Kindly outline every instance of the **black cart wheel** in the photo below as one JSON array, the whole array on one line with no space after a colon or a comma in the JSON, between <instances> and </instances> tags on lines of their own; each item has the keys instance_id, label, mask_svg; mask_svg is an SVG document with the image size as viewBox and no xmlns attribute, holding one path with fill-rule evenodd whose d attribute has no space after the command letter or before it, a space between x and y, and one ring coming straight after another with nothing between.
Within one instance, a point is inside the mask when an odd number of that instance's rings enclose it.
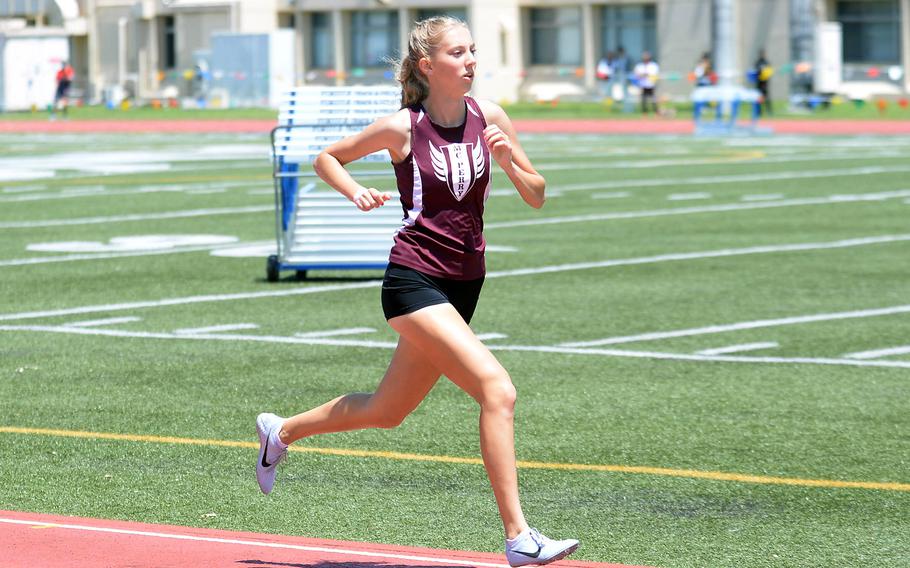
<instances>
[{"instance_id":1,"label":"black cart wheel","mask_svg":"<svg viewBox=\"0 0 910 568\"><path fill-rule=\"evenodd\" d=\"M305 280L307 277L307 270L297 270L296 272L296 276L298 280Z\"/></svg>"},{"instance_id":2,"label":"black cart wheel","mask_svg":"<svg viewBox=\"0 0 910 568\"><path fill-rule=\"evenodd\" d=\"M267 259L267 265L266 269L267 279L270 282L277 282L279 279L279 264L277 255L270 255Z\"/></svg>"}]
</instances>

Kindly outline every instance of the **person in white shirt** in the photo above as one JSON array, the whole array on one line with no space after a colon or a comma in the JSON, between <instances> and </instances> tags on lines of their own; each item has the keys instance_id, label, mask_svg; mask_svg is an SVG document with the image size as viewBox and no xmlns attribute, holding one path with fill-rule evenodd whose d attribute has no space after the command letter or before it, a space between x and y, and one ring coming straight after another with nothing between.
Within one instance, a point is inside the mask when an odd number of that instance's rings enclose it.
<instances>
[{"instance_id":1,"label":"person in white shirt","mask_svg":"<svg viewBox=\"0 0 910 568\"><path fill-rule=\"evenodd\" d=\"M604 55L598 62L596 69L596 77L599 81L600 89L603 98L606 99L612 96L613 74L613 61L616 55L611 51L607 51Z\"/></svg>"},{"instance_id":2,"label":"person in white shirt","mask_svg":"<svg viewBox=\"0 0 910 568\"><path fill-rule=\"evenodd\" d=\"M633 73L637 83L641 90L641 107L644 114L648 114L648 101L650 100L652 106L655 114L659 114L655 91L659 77L659 66L652 58L650 52L646 51L642 53L642 61L635 66Z\"/></svg>"}]
</instances>

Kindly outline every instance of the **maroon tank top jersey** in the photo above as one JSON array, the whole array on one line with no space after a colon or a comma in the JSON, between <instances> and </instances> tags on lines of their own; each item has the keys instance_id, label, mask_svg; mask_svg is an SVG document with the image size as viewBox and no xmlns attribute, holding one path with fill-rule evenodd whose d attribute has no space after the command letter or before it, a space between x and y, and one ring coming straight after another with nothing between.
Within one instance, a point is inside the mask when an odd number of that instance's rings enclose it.
<instances>
[{"instance_id":1,"label":"maroon tank top jersey","mask_svg":"<svg viewBox=\"0 0 910 568\"><path fill-rule=\"evenodd\" d=\"M432 123L420 104L409 108L411 123L411 152L405 160L393 165L404 213L403 227L396 234L389 261L438 277L462 280L471 280L483 277L485 272L482 213L490 190L491 166L490 154L482 136L486 123L476 100L465 96L466 120L459 127L443 127Z\"/></svg>"}]
</instances>

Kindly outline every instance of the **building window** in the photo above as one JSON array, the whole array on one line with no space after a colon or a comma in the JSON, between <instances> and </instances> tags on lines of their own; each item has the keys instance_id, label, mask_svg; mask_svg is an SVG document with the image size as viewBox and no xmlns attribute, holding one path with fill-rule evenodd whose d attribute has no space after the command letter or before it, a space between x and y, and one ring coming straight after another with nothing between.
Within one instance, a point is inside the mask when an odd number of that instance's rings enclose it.
<instances>
[{"instance_id":1,"label":"building window","mask_svg":"<svg viewBox=\"0 0 910 568\"><path fill-rule=\"evenodd\" d=\"M397 55L399 48L398 11L363 11L353 13L351 19L351 39L350 64L352 68L373 67L381 67L386 65L386 59Z\"/></svg>"},{"instance_id":2,"label":"building window","mask_svg":"<svg viewBox=\"0 0 910 568\"><path fill-rule=\"evenodd\" d=\"M567 8L531 8L530 13L531 37L531 65L582 65L582 43L581 10L577 6Z\"/></svg>"},{"instance_id":3,"label":"building window","mask_svg":"<svg viewBox=\"0 0 910 568\"><path fill-rule=\"evenodd\" d=\"M601 13L601 47L603 51L616 51L619 47L623 47L630 61L639 61L643 51L648 51L656 58L657 54L656 13L656 6L652 4L622 5L603 6Z\"/></svg>"},{"instance_id":4,"label":"building window","mask_svg":"<svg viewBox=\"0 0 910 568\"><path fill-rule=\"evenodd\" d=\"M315 12L310 14L310 22L311 26L310 35L310 67L316 69L331 69L335 67L334 54L334 41L331 12Z\"/></svg>"},{"instance_id":5,"label":"building window","mask_svg":"<svg viewBox=\"0 0 910 568\"><path fill-rule=\"evenodd\" d=\"M901 58L900 21L901 23L899 0L871 0L861 1L837 1L837 18L842 26L844 63L899 63Z\"/></svg>"},{"instance_id":6,"label":"building window","mask_svg":"<svg viewBox=\"0 0 910 568\"><path fill-rule=\"evenodd\" d=\"M296 14L292 13L278 13L278 27L282 29L294 29L296 26Z\"/></svg>"},{"instance_id":7,"label":"building window","mask_svg":"<svg viewBox=\"0 0 910 568\"><path fill-rule=\"evenodd\" d=\"M164 69L174 69L176 66L176 35L175 20L174 16L163 16L161 29L162 37L162 61Z\"/></svg>"},{"instance_id":8,"label":"building window","mask_svg":"<svg viewBox=\"0 0 910 568\"><path fill-rule=\"evenodd\" d=\"M451 16L467 23L467 10L463 8L439 8L437 9L418 9L416 13L416 21L420 21L426 19L436 16Z\"/></svg>"}]
</instances>

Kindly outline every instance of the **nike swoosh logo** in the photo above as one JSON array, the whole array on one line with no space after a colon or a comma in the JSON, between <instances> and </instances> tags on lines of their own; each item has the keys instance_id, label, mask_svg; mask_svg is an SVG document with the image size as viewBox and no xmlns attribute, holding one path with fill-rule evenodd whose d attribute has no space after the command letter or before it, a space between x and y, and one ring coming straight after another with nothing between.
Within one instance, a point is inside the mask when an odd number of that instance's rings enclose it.
<instances>
[{"instance_id":1,"label":"nike swoosh logo","mask_svg":"<svg viewBox=\"0 0 910 568\"><path fill-rule=\"evenodd\" d=\"M542 545L538 545L538 549L533 553L526 552L520 551L517 550L512 552L514 552L531 558L538 558L540 554L542 549Z\"/></svg>"},{"instance_id":2,"label":"nike swoosh logo","mask_svg":"<svg viewBox=\"0 0 910 568\"><path fill-rule=\"evenodd\" d=\"M267 463L266 459L268 447L268 439L266 442L265 449L264 449L261 461L261 465L265 468L267 468L271 467L271 464Z\"/></svg>"}]
</instances>

